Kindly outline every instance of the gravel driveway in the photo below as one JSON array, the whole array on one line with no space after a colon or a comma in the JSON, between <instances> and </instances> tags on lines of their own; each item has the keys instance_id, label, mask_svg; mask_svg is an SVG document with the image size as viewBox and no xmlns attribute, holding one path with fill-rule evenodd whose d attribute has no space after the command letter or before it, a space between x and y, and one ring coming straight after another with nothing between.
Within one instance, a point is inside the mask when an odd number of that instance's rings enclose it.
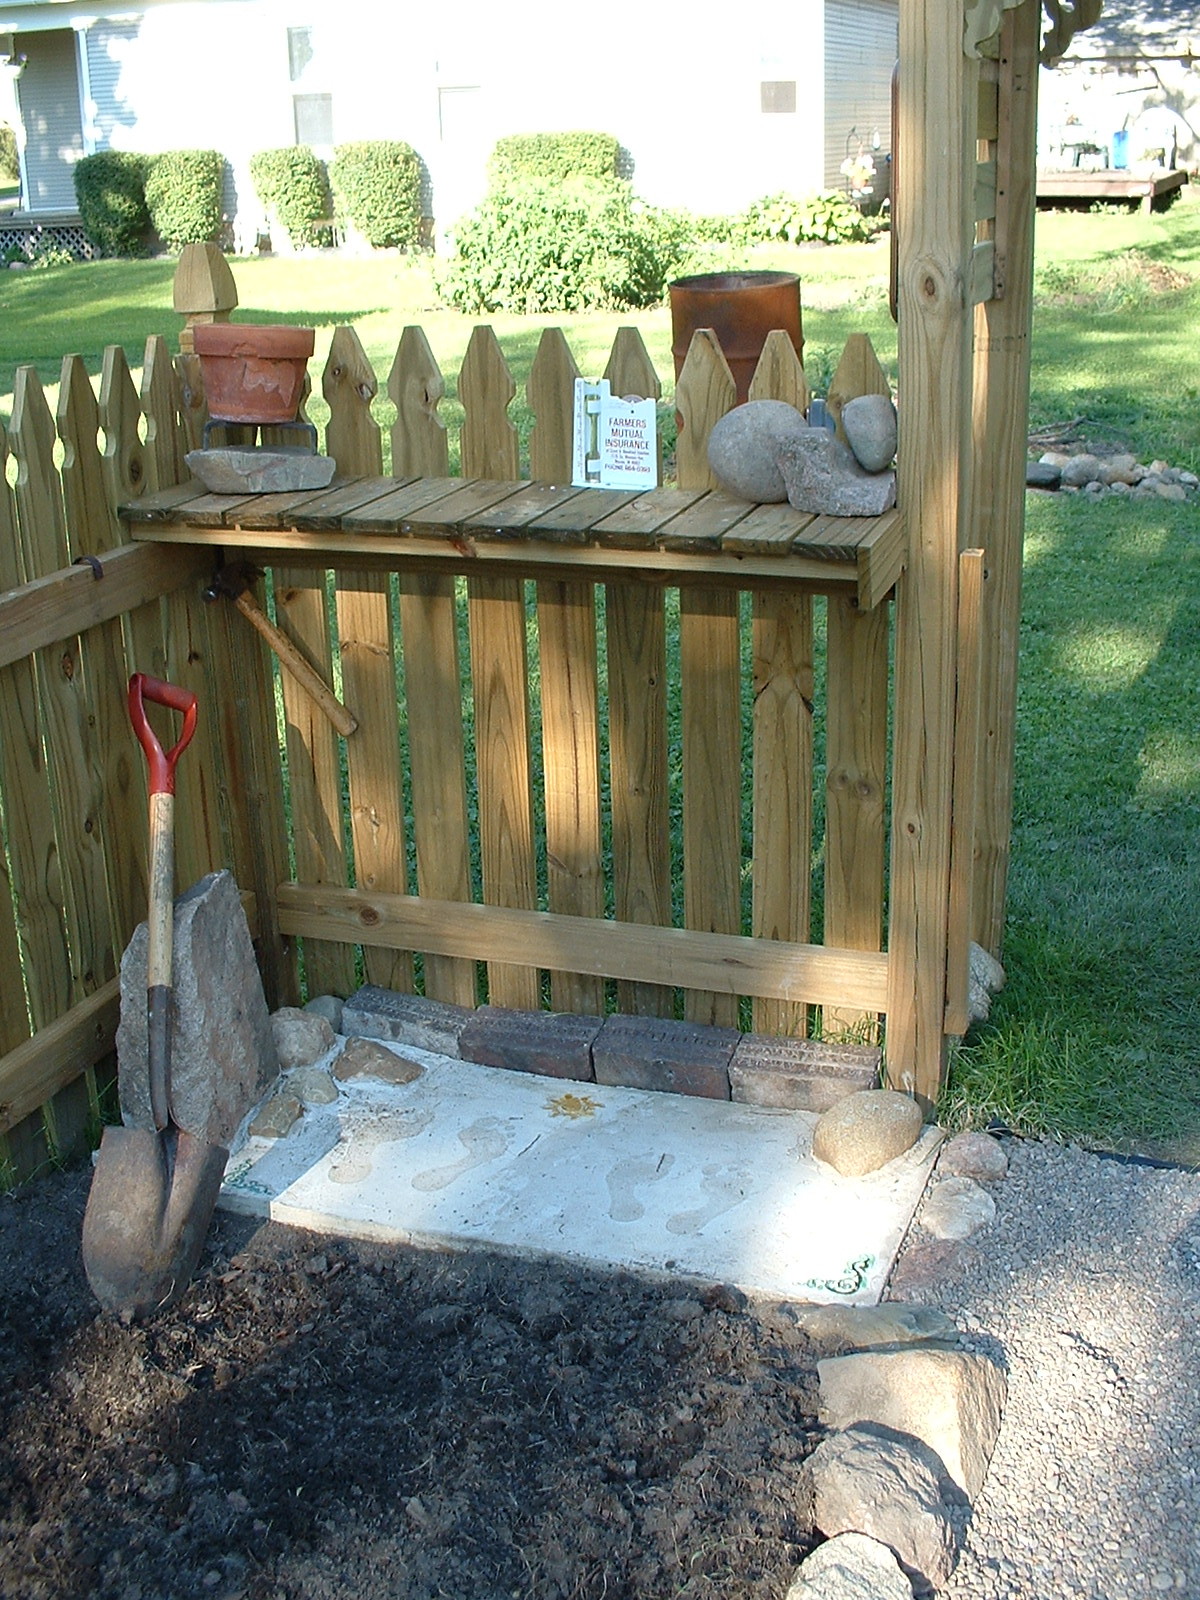
<instances>
[{"instance_id":1,"label":"gravel driveway","mask_svg":"<svg viewBox=\"0 0 1200 1600\"><path fill-rule=\"evenodd\" d=\"M946 1594L954 1600L1127 1600L1161 1593L1200 1598L1200 1173L1157 1167L1043 1143L1008 1141L1010 1176L993 1187L998 1219L921 1287L919 1231L897 1271L897 1294L943 1307L980 1346L999 1353L1009 1372L1008 1404L988 1481L977 1503L962 1560Z\"/></svg>"}]
</instances>

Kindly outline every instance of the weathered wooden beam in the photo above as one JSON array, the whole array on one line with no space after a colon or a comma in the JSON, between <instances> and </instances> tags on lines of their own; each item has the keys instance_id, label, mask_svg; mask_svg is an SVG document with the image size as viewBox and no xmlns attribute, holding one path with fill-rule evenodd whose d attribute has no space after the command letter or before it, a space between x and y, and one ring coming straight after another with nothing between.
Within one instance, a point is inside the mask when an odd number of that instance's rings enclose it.
<instances>
[{"instance_id":1,"label":"weathered wooden beam","mask_svg":"<svg viewBox=\"0 0 1200 1600\"><path fill-rule=\"evenodd\" d=\"M450 957L511 961L514 953L531 966L732 994L746 994L799 1003L843 1004L874 1012L883 1011L887 987L888 955L555 914L286 883L277 890L281 929L291 935L431 952Z\"/></svg>"},{"instance_id":2,"label":"weathered wooden beam","mask_svg":"<svg viewBox=\"0 0 1200 1600\"><path fill-rule=\"evenodd\" d=\"M6 666L62 639L75 636L205 576L214 565L214 553L203 549L176 549L140 542L125 544L99 558L99 571L91 564L65 567L0 595L0 667Z\"/></svg>"}]
</instances>

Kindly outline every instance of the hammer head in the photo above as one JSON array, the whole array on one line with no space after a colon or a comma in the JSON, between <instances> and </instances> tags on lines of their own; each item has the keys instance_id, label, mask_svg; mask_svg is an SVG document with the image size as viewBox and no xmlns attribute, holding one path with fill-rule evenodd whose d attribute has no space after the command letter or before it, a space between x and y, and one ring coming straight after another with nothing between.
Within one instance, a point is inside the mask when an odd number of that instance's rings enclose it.
<instances>
[{"instance_id":1,"label":"hammer head","mask_svg":"<svg viewBox=\"0 0 1200 1600\"><path fill-rule=\"evenodd\" d=\"M205 601L213 601L222 597L235 600L255 583L263 572L247 560L225 563L216 572L209 586L203 593Z\"/></svg>"}]
</instances>

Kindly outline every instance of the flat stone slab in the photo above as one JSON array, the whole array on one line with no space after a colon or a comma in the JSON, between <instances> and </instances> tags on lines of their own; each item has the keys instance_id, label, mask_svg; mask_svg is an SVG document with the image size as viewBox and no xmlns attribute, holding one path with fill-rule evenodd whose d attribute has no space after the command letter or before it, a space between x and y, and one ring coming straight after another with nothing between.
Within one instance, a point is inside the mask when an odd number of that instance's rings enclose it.
<instances>
[{"instance_id":1,"label":"flat stone slab","mask_svg":"<svg viewBox=\"0 0 1200 1600\"><path fill-rule=\"evenodd\" d=\"M222 1206L336 1234L441 1247L479 1244L532 1256L558 1256L610 1267L667 1272L757 1295L825 1303L876 1305L925 1184L939 1138L932 1132L886 1171L848 1180L811 1158L812 1114L560 1079L490 1067L402 1047L426 1068L411 1084L389 1084L360 1078L340 1083L336 1103L310 1106L286 1138L245 1140L229 1161Z\"/></svg>"},{"instance_id":2,"label":"flat stone slab","mask_svg":"<svg viewBox=\"0 0 1200 1600\"><path fill-rule=\"evenodd\" d=\"M332 458L289 449L254 449L216 448L188 452L184 458L188 468L210 493L265 493L320 489L328 486L336 472L336 463Z\"/></svg>"}]
</instances>

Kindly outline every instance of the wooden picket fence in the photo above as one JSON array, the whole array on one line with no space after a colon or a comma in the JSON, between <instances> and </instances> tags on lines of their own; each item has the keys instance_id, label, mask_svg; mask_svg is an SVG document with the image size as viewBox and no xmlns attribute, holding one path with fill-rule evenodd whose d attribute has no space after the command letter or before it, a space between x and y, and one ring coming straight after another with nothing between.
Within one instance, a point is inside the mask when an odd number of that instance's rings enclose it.
<instances>
[{"instance_id":1,"label":"wooden picket fence","mask_svg":"<svg viewBox=\"0 0 1200 1600\"><path fill-rule=\"evenodd\" d=\"M228 864L252 900L270 1001L296 999L299 952L309 992L350 992L361 978L451 1001L598 1012L610 1007L794 1034L817 1017L807 1003L705 987L708 957L680 964L679 987L522 963L518 943L506 959L410 952L346 937L289 939L287 880L313 891L343 888L610 921L647 930L620 967L653 970L659 925L807 944L814 859L824 857L824 943L844 950L879 951L883 916L889 606L864 611L832 568L829 584L691 585L673 573L484 577L371 566L273 565L269 578L278 622L356 713L359 730L343 742L288 675L281 675L284 751L277 736L272 664L256 634L231 609L201 601L217 552L128 541L116 509L188 480L183 459L205 417L197 361L149 341L140 396L119 348L107 351L98 399L79 359L64 362L56 420L33 369L21 369L3 451L13 459L1 497L0 784L9 893L0 896L0 1127L18 1173L69 1144L98 1109L91 1069L112 1048L119 954L143 912L146 891L144 767L124 710L129 671L144 670L195 689L202 699L201 735L180 765L177 851L181 884ZM516 389L490 329L475 331L459 380L463 476L517 479L517 437L506 411ZM398 410L391 441L396 479L445 475L449 440L436 410L443 383L420 329L406 329L388 383ZM378 384L352 328L334 332L321 383L331 411L324 444L346 478L380 474L382 439L370 407ZM529 381L532 473L542 481L566 481L574 361L558 329L546 331ZM701 336L678 386L680 487L707 486L706 431L734 398L719 350ZM817 980L826 1031L870 1031L882 1007L879 970L837 974ZM617 393L659 394L659 381L634 330L622 329L606 371ZM769 340L754 392L806 403L803 371L784 338ZM838 371L837 394L887 387L866 339L854 338ZM825 633L826 706L814 707L814 638Z\"/></svg>"}]
</instances>

